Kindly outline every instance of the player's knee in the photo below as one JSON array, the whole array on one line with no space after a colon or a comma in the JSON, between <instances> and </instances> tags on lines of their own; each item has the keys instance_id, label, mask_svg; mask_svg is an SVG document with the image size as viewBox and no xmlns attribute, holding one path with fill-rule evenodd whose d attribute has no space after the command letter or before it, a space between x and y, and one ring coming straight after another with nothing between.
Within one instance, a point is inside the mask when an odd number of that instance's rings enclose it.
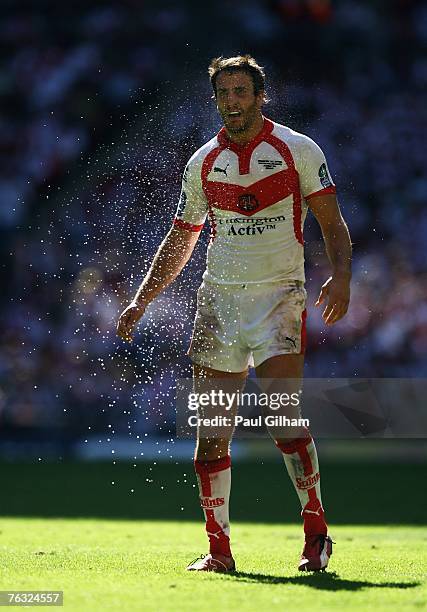
<instances>
[{"instance_id":1,"label":"player's knee","mask_svg":"<svg viewBox=\"0 0 427 612\"><path fill-rule=\"evenodd\" d=\"M226 457L229 453L229 447L230 441L227 439L215 438L217 439L199 439L197 444L195 456L195 460L208 461L212 461Z\"/></svg>"},{"instance_id":2,"label":"player's knee","mask_svg":"<svg viewBox=\"0 0 427 612\"><path fill-rule=\"evenodd\" d=\"M311 434L307 427L303 426L296 430L293 428L289 432L285 431L279 435L277 434L272 437L277 447L284 452L293 452L294 447L298 447L301 443L303 445L312 440Z\"/></svg>"}]
</instances>

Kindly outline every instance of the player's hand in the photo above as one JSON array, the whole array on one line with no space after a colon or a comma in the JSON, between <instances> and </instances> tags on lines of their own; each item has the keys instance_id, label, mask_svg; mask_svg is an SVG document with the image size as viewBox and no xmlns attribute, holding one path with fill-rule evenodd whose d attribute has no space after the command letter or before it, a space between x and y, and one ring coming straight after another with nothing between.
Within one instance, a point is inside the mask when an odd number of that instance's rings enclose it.
<instances>
[{"instance_id":1,"label":"player's hand","mask_svg":"<svg viewBox=\"0 0 427 612\"><path fill-rule=\"evenodd\" d=\"M147 305L145 304L140 304L132 301L120 315L117 325L117 333L119 337L126 341L131 343L133 339L132 336L134 329L137 323L143 315Z\"/></svg>"},{"instance_id":2,"label":"player's hand","mask_svg":"<svg viewBox=\"0 0 427 612\"><path fill-rule=\"evenodd\" d=\"M322 286L319 296L315 304L316 308L326 301L328 302L322 314L322 317L326 325L331 326L345 316L348 309L350 298L350 278L347 276L331 276Z\"/></svg>"}]
</instances>

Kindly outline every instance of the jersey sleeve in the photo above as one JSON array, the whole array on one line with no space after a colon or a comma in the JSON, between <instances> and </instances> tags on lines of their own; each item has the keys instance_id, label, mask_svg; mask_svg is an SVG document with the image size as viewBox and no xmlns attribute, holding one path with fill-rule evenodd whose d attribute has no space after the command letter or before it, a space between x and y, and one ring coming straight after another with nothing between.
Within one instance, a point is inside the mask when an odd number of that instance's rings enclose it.
<instances>
[{"instance_id":1,"label":"jersey sleeve","mask_svg":"<svg viewBox=\"0 0 427 612\"><path fill-rule=\"evenodd\" d=\"M336 188L329 172L328 166L323 152L319 146L310 138L306 138L301 152L300 165L299 171L301 192L304 198L307 200L315 196L327 194L335 194Z\"/></svg>"},{"instance_id":2,"label":"jersey sleeve","mask_svg":"<svg viewBox=\"0 0 427 612\"><path fill-rule=\"evenodd\" d=\"M183 229L196 232L202 230L208 211L208 205L206 197L203 191L200 174L201 170L198 163L191 158L186 167L183 174L182 181L181 192L174 221L174 225Z\"/></svg>"}]
</instances>

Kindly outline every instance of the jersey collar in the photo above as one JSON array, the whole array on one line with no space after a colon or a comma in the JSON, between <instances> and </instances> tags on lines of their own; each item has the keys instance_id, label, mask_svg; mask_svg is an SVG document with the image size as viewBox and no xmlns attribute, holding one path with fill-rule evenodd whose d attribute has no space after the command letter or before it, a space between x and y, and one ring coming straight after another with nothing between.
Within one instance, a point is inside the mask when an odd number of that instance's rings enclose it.
<instances>
[{"instance_id":1,"label":"jersey collar","mask_svg":"<svg viewBox=\"0 0 427 612\"><path fill-rule=\"evenodd\" d=\"M262 128L260 132L250 141L244 144L239 144L232 141L229 137L224 126L218 133L217 138L218 142L222 147L230 149L237 153L241 152L244 150L249 149L254 150L257 145L263 141L265 137L273 131L274 127L273 122L265 117L264 118L264 123Z\"/></svg>"}]
</instances>

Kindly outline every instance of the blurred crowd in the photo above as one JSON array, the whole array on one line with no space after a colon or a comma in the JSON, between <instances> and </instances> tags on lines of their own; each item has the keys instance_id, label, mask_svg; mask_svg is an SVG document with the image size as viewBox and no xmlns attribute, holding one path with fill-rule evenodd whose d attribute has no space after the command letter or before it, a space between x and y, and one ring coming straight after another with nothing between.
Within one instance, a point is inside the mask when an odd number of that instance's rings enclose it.
<instances>
[{"instance_id":1,"label":"blurred crowd","mask_svg":"<svg viewBox=\"0 0 427 612\"><path fill-rule=\"evenodd\" d=\"M427 83L427 5L415 0L394 0L389 3L315 0L236 1L231 12L227 0L219 0L211 15L197 3L139 3L130 0L122 3L75 4L68 8L57 6L45 14L35 7L5 9L0 28L2 51L0 87L5 109L0 120L0 141L2 161L0 223L3 279L0 351L0 422L3 432L49 428L63 436L81 436L99 431L142 436L149 432L173 433L174 379L191 373L185 351L190 337L196 288L203 270L206 229L193 261L173 287L153 304L133 346L125 346L114 336L117 316L137 287L173 217L180 186L180 176L190 154L220 128L205 71L211 57L250 51L266 69L270 101L264 114L312 137L325 151L354 244L352 303L346 319L327 330L313 304L329 270L318 229L312 219L307 225L308 346L306 376L425 377L427 345L427 223L426 106L424 100Z\"/></svg>"}]
</instances>

